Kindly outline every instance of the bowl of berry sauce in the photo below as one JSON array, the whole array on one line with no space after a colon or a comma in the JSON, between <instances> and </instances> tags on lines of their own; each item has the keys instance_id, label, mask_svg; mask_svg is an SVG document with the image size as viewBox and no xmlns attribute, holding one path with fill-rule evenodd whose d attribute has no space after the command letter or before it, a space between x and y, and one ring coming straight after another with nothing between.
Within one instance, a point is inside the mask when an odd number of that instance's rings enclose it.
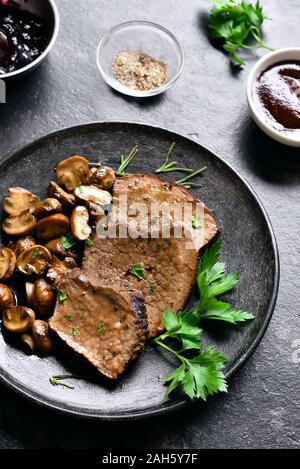
<instances>
[{"instance_id":1,"label":"bowl of berry sauce","mask_svg":"<svg viewBox=\"0 0 300 469\"><path fill-rule=\"evenodd\" d=\"M53 0L0 0L0 78L5 80L20 77L28 73L37 67L45 58L52 48L57 38L59 26L59 18L57 9Z\"/></svg>"}]
</instances>

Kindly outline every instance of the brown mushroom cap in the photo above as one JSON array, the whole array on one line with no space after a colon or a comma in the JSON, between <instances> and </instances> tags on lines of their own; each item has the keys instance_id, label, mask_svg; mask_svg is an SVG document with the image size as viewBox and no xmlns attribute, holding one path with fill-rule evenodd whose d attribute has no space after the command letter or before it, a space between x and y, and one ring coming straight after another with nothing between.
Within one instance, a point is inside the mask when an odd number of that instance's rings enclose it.
<instances>
[{"instance_id":1,"label":"brown mushroom cap","mask_svg":"<svg viewBox=\"0 0 300 469\"><path fill-rule=\"evenodd\" d=\"M55 297L54 293L50 284L45 281L47 280L41 279L37 279L34 285L33 297L32 304L35 311L37 315L44 317L48 315L52 312L55 302Z\"/></svg>"},{"instance_id":2,"label":"brown mushroom cap","mask_svg":"<svg viewBox=\"0 0 300 469\"><path fill-rule=\"evenodd\" d=\"M62 205L60 201L55 198L47 198L37 205L35 209L34 214L38 219L51 215L53 215L58 213L62 213Z\"/></svg>"},{"instance_id":3,"label":"brown mushroom cap","mask_svg":"<svg viewBox=\"0 0 300 469\"><path fill-rule=\"evenodd\" d=\"M59 185L54 182L50 182L49 186L48 187L48 193L51 198L54 198L58 200L61 204L64 212L69 213L72 211L75 206L76 202L75 196L72 194L70 194L63 190Z\"/></svg>"},{"instance_id":4,"label":"brown mushroom cap","mask_svg":"<svg viewBox=\"0 0 300 469\"><path fill-rule=\"evenodd\" d=\"M57 183L62 186L66 187L67 191L73 192L78 185L86 182L89 171L89 167L87 159L81 156L76 155L64 160L59 163L56 169L56 173Z\"/></svg>"},{"instance_id":5,"label":"brown mushroom cap","mask_svg":"<svg viewBox=\"0 0 300 469\"><path fill-rule=\"evenodd\" d=\"M54 342L50 334L50 330L47 322L40 320L35 320L32 327L32 332L34 340L34 341L39 352L44 355L52 352L54 348Z\"/></svg>"},{"instance_id":6,"label":"brown mushroom cap","mask_svg":"<svg viewBox=\"0 0 300 469\"><path fill-rule=\"evenodd\" d=\"M71 217L71 230L73 235L76 239L80 241L84 241L90 237L91 233L91 228L88 223L89 221L89 213L86 207L82 206L77 206L73 211Z\"/></svg>"},{"instance_id":7,"label":"brown mushroom cap","mask_svg":"<svg viewBox=\"0 0 300 469\"><path fill-rule=\"evenodd\" d=\"M92 180L98 168L94 167L93 167L89 169L89 172L87 178L87 184L92 184Z\"/></svg>"},{"instance_id":8,"label":"brown mushroom cap","mask_svg":"<svg viewBox=\"0 0 300 469\"><path fill-rule=\"evenodd\" d=\"M20 339L22 343L25 347L26 352L29 353L35 353L36 349L35 341L34 341L33 337L29 334L22 334L20 337Z\"/></svg>"},{"instance_id":9,"label":"brown mushroom cap","mask_svg":"<svg viewBox=\"0 0 300 469\"><path fill-rule=\"evenodd\" d=\"M107 191L111 190L115 181L116 177L114 170L112 168L105 166L101 166L101 167L96 169L96 170L91 177L90 182L90 184L92 184L102 189Z\"/></svg>"},{"instance_id":10,"label":"brown mushroom cap","mask_svg":"<svg viewBox=\"0 0 300 469\"><path fill-rule=\"evenodd\" d=\"M2 313L7 307L14 306L15 304L15 298L13 293L8 286L4 285L5 284L0 284L0 313Z\"/></svg>"},{"instance_id":11,"label":"brown mushroom cap","mask_svg":"<svg viewBox=\"0 0 300 469\"><path fill-rule=\"evenodd\" d=\"M3 208L5 212L12 216L18 216L23 212L29 210L30 213L32 213L37 205L40 203L40 199L29 191L22 188L15 187L8 190L8 197L4 199Z\"/></svg>"},{"instance_id":12,"label":"brown mushroom cap","mask_svg":"<svg viewBox=\"0 0 300 469\"><path fill-rule=\"evenodd\" d=\"M60 237L65 234L69 231L70 223L69 219L65 215L61 214L56 214L42 219L37 222L35 232L37 238L43 241L48 241Z\"/></svg>"},{"instance_id":13,"label":"brown mushroom cap","mask_svg":"<svg viewBox=\"0 0 300 469\"><path fill-rule=\"evenodd\" d=\"M11 216L4 219L2 224L2 228L4 232L10 236L24 236L32 232L36 224L36 220L34 216L30 212L30 210L26 210L17 216Z\"/></svg>"},{"instance_id":14,"label":"brown mushroom cap","mask_svg":"<svg viewBox=\"0 0 300 469\"><path fill-rule=\"evenodd\" d=\"M10 279L13 274L15 270L16 264L16 258L15 254L11 249L7 248L1 248L0 251L0 280L1 282L5 282Z\"/></svg>"},{"instance_id":15,"label":"brown mushroom cap","mask_svg":"<svg viewBox=\"0 0 300 469\"><path fill-rule=\"evenodd\" d=\"M36 244L35 240L31 237L24 237L26 238L22 238L17 241L15 249L15 253L17 258L25 251L30 248L36 245Z\"/></svg>"},{"instance_id":16,"label":"brown mushroom cap","mask_svg":"<svg viewBox=\"0 0 300 469\"><path fill-rule=\"evenodd\" d=\"M71 257L75 259L76 260L78 260L78 253L74 251L71 249L65 249L62 244L61 242L61 238L57 238L48 242L45 246L51 253L59 258L64 259L67 257Z\"/></svg>"},{"instance_id":17,"label":"brown mushroom cap","mask_svg":"<svg viewBox=\"0 0 300 469\"><path fill-rule=\"evenodd\" d=\"M37 245L25 251L21 254L17 260L17 268L22 274L29 275L35 274L40 275L49 267L51 260L52 256L50 252L45 247L40 245Z\"/></svg>"},{"instance_id":18,"label":"brown mushroom cap","mask_svg":"<svg viewBox=\"0 0 300 469\"><path fill-rule=\"evenodd\" d=\"M29 308L21 306L12 306L5 309L3 313L3 325L5 329L11 332L18 333L23 333L31 329L35 319L35 314L33 310Z\"/></svg>"}]
</instances>

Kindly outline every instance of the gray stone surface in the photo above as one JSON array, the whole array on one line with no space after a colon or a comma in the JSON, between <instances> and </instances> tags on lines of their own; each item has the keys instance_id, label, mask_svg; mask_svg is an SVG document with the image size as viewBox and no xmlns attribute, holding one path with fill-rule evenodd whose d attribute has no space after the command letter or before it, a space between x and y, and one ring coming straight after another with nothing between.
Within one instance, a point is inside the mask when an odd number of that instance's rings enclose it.
<instances>
[{"instance_id":1,"label":"gray stone surface","mask_svg":"<svg viewBox=\"0 0 300 469\"><path fill-rule=\"evenodd\" d=\"M249 115L245 98L245 87L248 73L258 56L252 56L243 71L237 74L232 71L224 54L210 46L203 28L208 7L204 0L186 0L182 2L171 0L125 1L121 0L103 1L57 0L61 18L61 29L57 45L43 67L27 78L8 87L8 103L0 106L1 156L46 133L64 126L99 120L131 120L164 126L192 137L221 155L239 171L256 190L270 216L277 237L281 258L281 282L277 306L267 333L256 352L230 382L230 393L167 417L128 424L97 424L62 416L40 409L0 385L0 448L78 448L125 447L158 448L299 447L299 354L294 349L300 340L299 315L300 294L299 289L300 261L299 233L300 219L300 150L286 148L268 139L256 128ZM180 80L166 95L144 102L125 98L111 91L99 76L95 63L95 48L102 33L110 26L131 19L145 19L155 21L169 28L182 40L186 53L186 66ZM300 3L296 0L264 0L267 15L274 20L265 23L266 40L276 48L294 46L300 42L300 31L297 19L300 13Z\"/></svg>"}]
</instances>

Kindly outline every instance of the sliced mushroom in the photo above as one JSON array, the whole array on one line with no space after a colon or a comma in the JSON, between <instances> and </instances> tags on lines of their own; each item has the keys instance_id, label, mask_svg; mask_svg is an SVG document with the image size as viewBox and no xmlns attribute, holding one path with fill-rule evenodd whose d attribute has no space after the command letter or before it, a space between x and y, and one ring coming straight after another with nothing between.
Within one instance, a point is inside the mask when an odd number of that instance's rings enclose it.
<instances>
[{"instance_id":1,"label":"sliced mushroom","mask_svg":"<svg viewBox=\"0 0 300 469\"><path fill-rule=\"evenodd\" d=\"M15 254L11 249L7 248L1 248L0 251L0 280L1 282L5 282L11 278L14 272L16 264L16 258Z\"/></svg>"},{"instance_id":2,"label":"sliced mushroom","mask_svg":"<svg viewBox=\"0 0 300 469\"><path fill-rule=\"evenodd\" d=\"M71 230L73 235L76 239L80 241L84 241L89 238L92 230L88 223L89 221L89 213L86 207L82 206L77 206L73 211L71 217Z\"/></svg>"},{"instance_id":3,"label":"sliced mushroom","mask_svg":"<svg viewBox=\"0 0 300 469\"><path fill-rule=\"evenodd\" d=\"M88 207L93 212L97 213L98 209L102 211L104 206L110 205L112 201L112 197L110 193L99 188L93 185L89 186L80 186L75 189L74 193L77 199L82 203Z\"/></svg>"},{"instance_id":4,"label":"sliced mushroom","mask_svg":"<svg viewBox=\"0 0 300 469\"><path fill-rule=\"evenodd\" d=\"M35 209L34 214L38 219L48 216L53 215L58 213L62 213L62 205L58 199L54 198L47 198L39 204L37 205Z\"/></svg>"},{"instance_id":5,"label":"sliced mushroom","mask_svg":"<svg viewBox=\"0 0 300 469\"><path fill-rule=\"evenodd\" d=\"M51 253L59 258L64 259L67 257L71 257L75 259L76 260L78 260L78 253L74 251L71 249L65 249L62 244L61 242L61 238L57 238L48 242L45 246Z\"/></svg>"},{"instance_id":6,"label":"sliced mushroom","mask_svg":"<svg viewBox=\"0 0 300 469\"><path fill-rule=\"evenodd\" d=\"M5 309L3 313L3 325L5 329L11 332L18 333L23 333L31 329L35 319L35 314L33 310L29 308L21 306L12 306Z\"/></svg>"},{"instance_id":7,"label":"sliced mushroom","mask_svg":"<svg viewBox=\"0 0 300 469\"><path fill-rule=\"evenodd\" d=\"M30 212L30 210L26 210L17 216L12 216L5 218L2 225L3 231L7 234L11 236L24 236L32 232L36 224L36 220L34 216Z\"/></svg>"},{"instance_id":8,"label":"sliced mushroom","mask_svg":"<svg viewBox=\"0 0 300 469\"><path fill-rule=\"evenodd\" d=\"M40 245L37 245L25 251L21 254L17 260L17 268L21 273L29 276L33 274L40 275L49 267L51 260L52 256L50 252L45 247Z\"/></svg>"},{"instance_id":9,"label":"sliced mushroom","mask_svg":"<svg viewBox=\"0 0 300 469\"><path fill-rule=\"evenodd\" d=\"M74 258L70 257L66 257L63 263L64 263L65 266L70 270L77 268L78 268L78 264Z\"/></svg>"},{"instance_id":10,"label":"sliced mushroom","mask_svg":"<svg viewBox=\"0 0 300 469\"><path fill-rule=\"evenodd\" d=\"M35 240L31 237L24 237L26 238L22 238L17 241L15 249L15 253L17 258L25 251L30 248L36 245L36 244Z\"/></svg>"},{"instance_id":11,"label":"sliced mushroom","mask_svg":"<svg viewBox=\"0 0 300 469\"><path fill-rule=\"evenodd\" d=\"M32 304L35 311L38 316L44 317L48 315L52 312L55 302L55 296L52 289L51 285L44 280L40 278L41 279L37 279L34 285L33 297Z\"/></svg>"},{"instance_id":12,"label":"sliced mushroom","mask_svg":"<svg viewBox=\"0 0 300 469\"><path fill-rule=\"evenodd\" d=\"M64 212L69 213L72 211L75 206L76 202L75 196L72 194L70 194L63 190L59 185L54 182L50 182L48 189L48 193L51 198L54 198L58 200L61 204Z\"/></svg>"},{"instance_id":13,"label":"sliced mushroom","mask_svg":"<svg viewBox=\"0 0 300 469\"><path fill-rule=\"evenodd\" d=\"M89 172L87 178L87 182L88 184L92 184L92 182L94 175L97 171L98 168L94 167L93 167L89 169Z\"/></svg>"},{"instance_id":14,"label":"sliced mushroom","mask_svg":"<svg viewBox=\"0 0 300 469\"><path fill-rule=\"evenodd\" d=\"M88 160L81 156L72 156L64 160L59 163L56 169L56 173L57 183L62 186L66 187L67 191L73 192L78 185L83 184L87 181L87 177L89 173L89 169Z\"/></svg>"},{"instance_id":15,"label":"sliced mushroom","mask_svg":"<svg viewBox=\"0 0 300 469\"><path fill-rule=\"evenodd\" d=\"M40 203L40 199L29 191L22 188L15 187L8 190L8 197L4 199L3 208L5 212L12 216L19 216L23 212L28 210L32 214L36 206Z\"/></svg>"},{"instance_id":16,"label":"sliced mushroom","mask_svg":"<svg viewBox=\"0 0 300 469\"><path fill-rule=\"evenodd\" d=\"M0 284L0 313L1 313L7 308L15 305L15 298L13 293L8 286L4 285L5 284Z\"/></svg>"},{"instance_id":17,"label":"sliced mushroom","mask_svg":"<svg viewBox=\"0 0 300 469\"><path fill-rule=\"evenodd\" d=\"M35 320L32 327L32 332L35 344L37 348L38 352L39 352L44 355L47 354L51 353L54 349L54 342L50 334L50 332L49 327L47 322L40 320Z\"/></svg>"},{"instance_id":18,"label":"sliced mushroom","mask_svg":"<svg viewBox=\"0 0 300 469\"><path fill-rule=\"evenodd\" d=\"M60 237L65 234L69 231L70 223L69 219L65 215L61 214L56 214L42 219L37 222L35 232L36 236L39 240L46 241Z\"/></svg>"},{"instance_id":19,"label":"sliced mushroom","mask_svg":"<svg viewBox=\"0 0 300 469\"><path fill-rule=\"evenodd\" d=\"M34 283L28 282L26 282L25 285L26 299L28 304L31 305L33 304L34 294Z\"/></svg>"},{"instance_id":20,"label":"sliced mushroom","mask_svg":"<svg viewBox=\"0 0 300 469\"><path fill-rule=\"evenodd\" d=\"M101 167L96 169L96 170L91 177L90 182L90 184L92 184L102 189L107 191L111 190L115 181L116 177L115 173L112 168L105 166L101 166Z\"/></svg>"},{"instance_id":21,"label":"sliced mushroom","mask_svg":"<svg viewBox=\"0 0 300 469\"><path fill-rule=\"evenodd\" d=\"M21 341L24 346L26 352L31 354L35 353L36 349L35 341L34 341L33 337L29 334L23 334L19 337Z\"/></svg>"},{"instance_id":22,"label":"sliced mushroom","mask_svg":"<svg viewBox=\"0 0 300 469\"><path fill-rule=\"evenodd\" d=\"M70 271L76 267L70 267L66 264L68 263L63 262L60 260L55 256L53 256L52 259L51 264L46 276L47 280L51 283L55 285L60 279L64 274ZM75 261L72 259L73 263ZM76 266L77 268L77 266L76 262Z\"/></svg>"}]
</instances>

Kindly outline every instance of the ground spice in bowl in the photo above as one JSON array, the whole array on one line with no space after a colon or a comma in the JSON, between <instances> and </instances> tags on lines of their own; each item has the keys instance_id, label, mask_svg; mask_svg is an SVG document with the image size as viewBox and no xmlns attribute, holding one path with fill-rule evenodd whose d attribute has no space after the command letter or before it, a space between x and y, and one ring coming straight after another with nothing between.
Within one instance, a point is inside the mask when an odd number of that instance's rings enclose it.
<instances>
[{"instance_id":1,"label":"ground spice in bowl","mask_svg":"<svg viewBox=\"0 0 300 469\"><path fill-rule=\"evenodd\" d=\"M125 86L134 90L141 91L148 91L160 87L166 81L167 75L167 66L164 62L144 53L128 49L117 53L112 63L114 74L117 80L121 82Z\"/></svg>"}]
</instances>

